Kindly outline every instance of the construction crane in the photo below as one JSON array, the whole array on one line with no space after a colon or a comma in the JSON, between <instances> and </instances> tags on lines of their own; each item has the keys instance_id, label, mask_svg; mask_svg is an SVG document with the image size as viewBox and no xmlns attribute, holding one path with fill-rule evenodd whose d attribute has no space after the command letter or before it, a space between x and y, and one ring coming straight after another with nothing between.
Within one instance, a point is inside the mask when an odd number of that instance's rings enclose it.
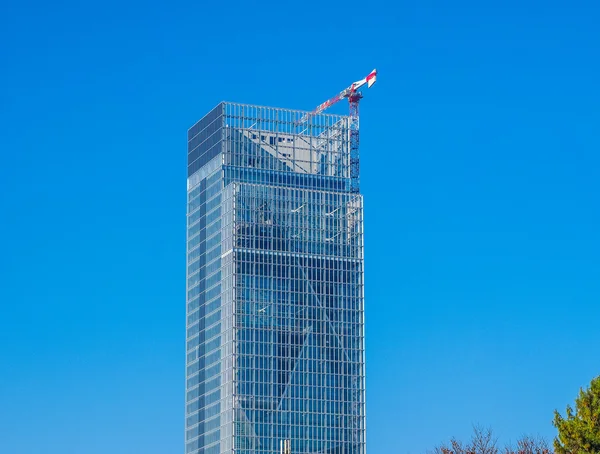
<instances>
[{"instance_id":1,"label":"construction crane","mask_svg":"<svg viewBox=\"0 0 600 454\"><path fill-rule=\"evenodd\" d=\"M329 100L321 104L314 110L308 113L302 117L299 123L304 123L311 117L324 111L344 98L348 99L349 105L349 116L350 120L349 129L350 153L350 166L351 188L352 192L358 192L359 188L359 102L363 95L357 90L365 85L369 88L376 82L377 70L375 69L364 78L351 84L351 85Z\"/></svg>"}]
</instances>

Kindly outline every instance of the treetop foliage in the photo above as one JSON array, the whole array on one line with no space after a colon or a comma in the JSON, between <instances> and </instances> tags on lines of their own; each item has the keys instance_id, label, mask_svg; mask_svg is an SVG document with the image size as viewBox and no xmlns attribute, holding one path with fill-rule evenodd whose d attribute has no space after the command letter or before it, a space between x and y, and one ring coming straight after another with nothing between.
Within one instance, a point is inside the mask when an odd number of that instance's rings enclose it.
<instances>
[{"instance_id":1,"label":"treetop foliage","mask_svg":"<svg viewBox=\"0 0 600 454\"><path fill-rule=\"evenodd\" d=\"M554 441L554 447L557 454L600 454L600 375L592 380L590 385L586 390L581 389L575 403L575 410L569 405L566 409L566 416L564 419L557 410L555 412L553 424L558 429L558 435Z\"/></svg>"}]
</instances>

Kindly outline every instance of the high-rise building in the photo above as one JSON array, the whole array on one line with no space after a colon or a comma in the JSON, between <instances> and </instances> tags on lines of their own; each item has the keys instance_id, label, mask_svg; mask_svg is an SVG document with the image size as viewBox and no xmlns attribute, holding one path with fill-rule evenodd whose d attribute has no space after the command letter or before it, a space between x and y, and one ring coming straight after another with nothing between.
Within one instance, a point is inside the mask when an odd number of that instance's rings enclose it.
<instances>
[{"instance_id":1,"label":"high-rise building","mask_svg":"<svg viewBox=\"0 0 600 454\"><path fill-rule=\"evenodd\" d=\"M356 172L351 172L351 117L325 114L304 117L305 112L222 102L188 131L186 424L185 435L186 453L278 454L283 447L291 453L365 454L364 310L363 289L363 210Z\"/></svg>"}]
</instances>

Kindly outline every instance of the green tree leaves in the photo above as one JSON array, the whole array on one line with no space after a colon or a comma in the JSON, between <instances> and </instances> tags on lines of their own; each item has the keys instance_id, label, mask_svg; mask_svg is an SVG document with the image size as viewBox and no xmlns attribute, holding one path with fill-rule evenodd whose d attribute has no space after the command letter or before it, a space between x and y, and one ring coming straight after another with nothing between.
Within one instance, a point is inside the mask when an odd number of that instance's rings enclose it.
<instances>
[{"instance_id":1,"label":"green tree leaves","mask_svg":"<svg viewBox=\"0 0 600 454\"><path fill-rule=\"evenodd\" d=\"M554 441L555 452L558 454L600 454L600 376L592 380L590 387L585 390L581 389L575 403L575 412L570 405L566 409L566 416L564 419L557 410L555 412L553 424L558 429L558 435Z\"/></svg>"},{"instance_id":2,"label":"green tree leaves","mask_svg":"<svg viewBox=\"0 0 600 454\"><path fill-rule=\"evenodd\" d=\"M491 429L486 429L476 426L470 441L465 443L452 437L449 444L440 444L427 454L600 454L600 375L592 380L590 386L586 389L580 389L578 396L575 401L575 409L568 404L564 418L558 411L554 412L553 424L557 428L558 434L554 441L554 453L543 439L524 436L517 440L516 445L507 445L501 450Z\"/></svg>"}]
</instances>

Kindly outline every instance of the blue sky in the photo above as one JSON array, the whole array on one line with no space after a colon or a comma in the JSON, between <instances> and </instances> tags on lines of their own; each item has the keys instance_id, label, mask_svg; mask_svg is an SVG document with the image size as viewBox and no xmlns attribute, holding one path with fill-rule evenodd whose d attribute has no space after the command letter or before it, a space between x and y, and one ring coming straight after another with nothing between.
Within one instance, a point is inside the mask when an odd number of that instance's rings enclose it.
<instances>
[{"instance_id":1,"label":"blue sky","mask_svg":"<svg viewBox=\"0 0 600 454\"><path fill-rule=\"evenodd\" d=\"M600 369L600 239L599 188L600 6L597 2L518 1L278 2L122 2L8 2L0 5L0 359L0 453L183 453L184 395L184 319L186 130L221 99L310 110L377 66L379 82L367 92L361 107L361 179L366 208L367 419L369 452L420 453L453 435L465 438L475 423L492 426L503 442L527 433L553 437L552 411L564 408Z\"/></svg>"}]
</instances>

